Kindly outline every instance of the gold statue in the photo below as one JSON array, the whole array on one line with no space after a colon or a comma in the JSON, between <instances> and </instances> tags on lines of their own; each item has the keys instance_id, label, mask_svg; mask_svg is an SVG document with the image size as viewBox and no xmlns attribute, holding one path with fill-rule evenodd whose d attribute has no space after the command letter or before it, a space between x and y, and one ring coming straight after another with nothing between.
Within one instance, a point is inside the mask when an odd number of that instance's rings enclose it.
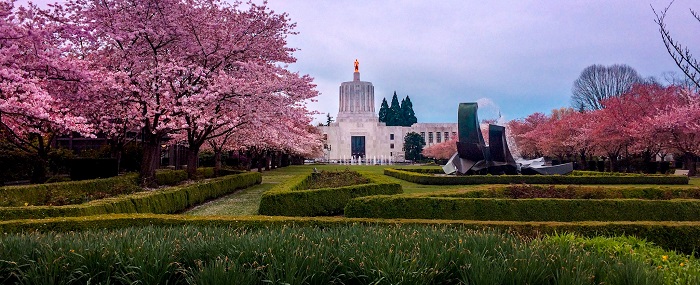
<instances>
[{"instance_id":1,"label":"gold statue","mask_svg":"<svg viewBox=\"0 0 700 285\"><path fill-rule=\"evenodd\" d=\"M354 63L355 72L359 72L359 61L356 59Z\"/></svg>"}]
</instances>

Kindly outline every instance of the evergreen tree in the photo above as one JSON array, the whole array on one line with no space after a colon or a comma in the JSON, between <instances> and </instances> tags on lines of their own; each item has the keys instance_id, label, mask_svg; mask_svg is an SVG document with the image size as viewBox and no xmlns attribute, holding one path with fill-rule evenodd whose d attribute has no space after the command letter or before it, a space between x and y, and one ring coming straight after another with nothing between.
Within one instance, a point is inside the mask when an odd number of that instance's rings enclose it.
<instances>
[{"instance_id":1,"label":"evergreen tree","mask_svg":"<svg viewBox=\"0 0 700 285\"><path fill-rule=\"evenodd\" d=\"M409 132L404 139L405 158L408 160L416 161L421 159L422 155L421 154L425 145L425 141L421 135L415 132Z\"/></svg>"},{"instance_id":2,"label":"evergreen tree","mask_svg":"<svg viewBox=\"0 0 700 285\"><path fill-rule=\"evenodd\" d=\"M387 126L399 126L401 123L401 109L400 104L398 100L396 92L394 92L389 110L387 114Z\"/></svg>"},{"instance_id":3,"label":"evergreen tree","mask_svg":"<svg viewBox=\"0 0 700 285\"><path fill-rule=\"evenodd\" d=\"M407 97L402 101L401 109L403 120L403 126L410 126L416 123L417 123L417 119L415 115L415 113L413 109L412 103L409 96L405 96Z\"/></svg>"},{"instance_id":4,"label":"evergreen tree","mask_svg":"<svg viewBox=\"0 0 700 285\"><path fill-rule=\"evenodd\" d=\"M388 113L389 111L389 107L386 98L383 98L379 112L379 122L382 122L386 123L387 121Z\"/></svg>"},{"instance_id":5,"label":"evergreen tree","mask_svg":"<svg viewBox=\"0 0 700 285\"><path fill-rule=\"evenodd\" d=\"M405 102L405 98L403 98L400 103L400 113L399 115L400 121L398 125L401 126L405 126L406 119L404 109Z\"/></svg>"}]
</instances>

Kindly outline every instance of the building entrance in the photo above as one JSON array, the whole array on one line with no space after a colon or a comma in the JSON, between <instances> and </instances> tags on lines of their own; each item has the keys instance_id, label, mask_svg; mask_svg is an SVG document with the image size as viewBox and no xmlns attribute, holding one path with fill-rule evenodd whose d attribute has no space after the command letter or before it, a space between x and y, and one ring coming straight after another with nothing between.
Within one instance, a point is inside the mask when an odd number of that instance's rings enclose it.
<instances>
[{"instance_id":1,"label":"building entrance","mask_svg":"<svg viewBox=\"0 0 700 285\"><path fill-rule=\"evenodd\" d=\"M365 136L351 136L351 155L354 156L365 157Z\"/></svg>"}]
</instances>

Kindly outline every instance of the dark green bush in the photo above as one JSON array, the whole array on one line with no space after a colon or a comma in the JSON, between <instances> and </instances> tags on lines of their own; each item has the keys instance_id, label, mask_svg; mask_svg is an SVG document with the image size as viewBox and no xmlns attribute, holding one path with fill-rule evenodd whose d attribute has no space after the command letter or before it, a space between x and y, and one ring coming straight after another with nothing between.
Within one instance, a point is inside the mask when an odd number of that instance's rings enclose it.
<instances>
[{"instance_id":1,"label":"dark green bush","mask_svg":"<svg viewBox=\"0 0 700 285\"><path fill-rule=\"evenodd\" d=\"M390 182L383 177L366 173L362 173L371 183L334 188L325 188L309 190L301 190L308 185L308 180L311 179L312 173L305 175L301 175L288 180L263 193L260 204L259 213L265 215L298 216L312 216L335 215L342 214L343 209L348 201L353 198L372 195L387 194L397 194L403 192L400 184Z\"/></svg>"},{"instance_id":2,"label":"dark green bush","mask_svg":"<svg viewBox=\"0 0 700 285\"><path fill-rule=\"evenodd\" d=\"M392 196L380 196L362 197L349 201L345 209L346 217L380 218L439 219L462 220L498 221L560 221L564 222L573 221L700 221L700 200L652 200L626 199L596 200L570 199L507 199L434 197L415 195L396 195Z\"/></svg>"},{"instance_id":3,"label":"dark green bush","mask_svg":"<svg viewBox=\"0 0 700 285\"><path fill-rule=\"evenodd\" d=\"M59 176L49 179L57 183L0 187L0 207L29 205L34 206L58 206L84 203L90 201L119 195L135 193L142 190L137 185L135 174L128 174L123 176L110 178L75 181L59 182L64 178ZM176 185L187 179L187 173L183 170L160 170L156 172L156 180L159 185ZM199 176L206 178L214 177L213 168L198 168ZM223 170L222 175L238 174L242 172L227 170Z\"/></svg>"},{"instance_id":4,"label":"dark green bush","mask_svg":"<svg viewBox=\"0 0 700 285\"><path fill-rule=\"evenodd\" d=\"M156 183L159 185L166 185L171 186L176 185L185 180L187 180L187 172L184 170L157 170L156 173Z\"/></svg>"},{"instance_id":5,"label":"dark green bush","mask_svg":"<svg viewBox=\"0 0 700 285\"><path fill-rule=\"evenodd\" d=\"M113 213L174 213L188 208L210 199L215 198L252 185L261 183L263 177L258 173L242 173L213 179L209 181L178 187L168 188L145 192L140 192L128 195L92 201L87 203L76 205L56 206L0 207L0 220L53 217L84 216ZM133 182L127 185L134 185Z\"/></svg>"},{"instance_id":6,"label":"dark green bush","mask_svg":"<svg viewBox=\"0 0 700 285\"><path fill-rule=\"evenodd\" d=\"M429 169L425 170L389 169L391 168L384 169L384 174L390 176L410 182L428 185L463 185L486 184L518 184L522 183L531 184L665 184L669 185L674 184L679 185L688 184L689 178L684 176L668 175L631 175L627 174L623 175L593 175L585 176L585 173L578 175L501 175L497 176L485 175L449 176L446 175L440 176L422 173L434 173L438 170Z\"/></svg>"},{"instance_id":7,"label":"dark green bush","mask_svg":"<svg viewBox=\"0 0 700 285\"><path fill-rule=\"evenodd\" d=\"M431 196L438 197L485 198L498 198L521 199L544 198L575 199L637 199L658 200L681 199L700 199L700 187L694 186L592 186L570 185L542 185L513 184L509 185L504 185L484 186L464 191L444 191L432 193Z\"/></svg>"},{"instance_id":8,"label":"dark green bush","mask_svg":"<svg viewBox=\"0 0 700 285\"><path fill-rule=\"evenodd\" d=\"M133 193L141 190L136 184L136 176L132 174L118 177L78 181L59 182L55 183L30 185L0 187L0 207L24 206L25 204L33 206L48 205L57 205L77 204L92 200L116 195Z\"/></svg>"}]
</instances>

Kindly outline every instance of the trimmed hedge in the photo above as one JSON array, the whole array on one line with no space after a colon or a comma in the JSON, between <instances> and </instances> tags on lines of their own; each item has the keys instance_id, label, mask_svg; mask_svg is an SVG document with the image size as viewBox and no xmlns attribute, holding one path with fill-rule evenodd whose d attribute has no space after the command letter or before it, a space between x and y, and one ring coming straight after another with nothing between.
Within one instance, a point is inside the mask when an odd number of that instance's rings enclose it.
<instances>
[{"instance_id":1,"label":"trimmed hedge","mask_svg":"<svg viewBox=\"0 0 700 285\"><path fill-rule=\"evenodd\" d=\"M345 206L349 200L358 197L385 194L395 194L404 193L399 183L392 182L381 176L364 173L360 173L365 177L369 179L371 183L334 188L326 188L307 190L300 190L314 173L310 173L305 175L300 175L286 181L263 193L259 208L259 213L263 215L282 216L320 216L337 215L342 214Z\"/></svg>"},{"instance_id":2,"label":"trimmed hedge","mask_svg":"<svg viewBox=\"0 0 700 285\"><path fill-rule=\"evenodd\" d=\"M83 203L88 197L103 194L111 195L127 194L140 191L141 189L136 182L136 175L132 174L122 176L102 179L98 179L30 185L12 186L0 187L0 207L13 207L24 206L26 202L29 205L55 205L76 204Z\"/></svg>"},{"instance_id":3,"label":"trimmed hedge","mask_svg":"<svg viewBox=\"0 0 700 285\"><path fill-rule=\"evenodd\" d=\"M508 185L478 186L473 187L468 190L457 190L434 192L427 196L436 197L473 198L494 198L517 199L542 198L573 199L634 199L657 200L682 199L700 199L700 187L694 186L594 186L568 185L543 185L512 184Z\"/></svg>"},{"instance_id":4,"label":"trimmed hedge","mask_svg":"<svg viewBox=\"0 0 700 285\"><path fill-rule=\"evenodd\" d=\"M499 176L485 175L453 176L437 176L423 173L432 173L435 169L394 169L388 168L384 170L384 174L390 176L410 182L428 185L463 185L486 184L518 184L522 183L531 184L654 184L681 185L689 183L689 178L684 176L668 175L645 175L589 176L553 175L497 175Z\"/></svg>"},{"instance_id":5,"label":"trimmed hedge","mask_svg":"<svg viewBox=\"0 0 700 285\"><path fill-rule=\"evenodd\" d=\"M84 216L114 213L175 213L201 203L209 199L215 198L252 185L261 183L262 177L260 173L252 172L216 178L205 182L179 187L168 188L147 192L141 192L129 195L103 199L77 205L57 206L0 207L0 220L35 218L78 216Z\"/></svg>"},{"instance_id":6,"label":"trimmed hedge","mask_svg":"<svg viewBox=\"0 0 700 285\"><path fill-rule=\"evenodd\" d=\"M0 207L18 207L27 204L32 206L53 205L57 206L62 205L77 204L84 203L91 200L125 194L129 194L142 191L138 185L137 174L128 174L123 176L101 179L61 182L31 185L11 186L0 187ZM167 185L172 186L180 183L187 179L187 174L185 170L158 170L156 173L156 181L158 185ZM198 176L205 178L210 178L214 177L214 172L213 168L198 168ZM227 175L241 173L237 171L223 170L220 174Z\"/></svg>"},{"instance_id":7,"label":"trimmed hedge","mask_svg":"<svg viewBox=\"0 0 700 285\"><path fill-rule=\"evenodd\" d=\"M5 221L0 221L0 233L19 233L29 231L53 231L62 232L88 230L102 228L119 228L150 225L167 226L189 225L198 226L215 226L249 228L258 228L284 225L298 227L325 227L346 226L356 224L396 226L403 225L424 225L428 226L443 225L473 229L493 229L511 232L530 237L536 237L549 234L573 233L578 235L590 237L601 236L617 236L628 235L646 239L666 249L675 250L688 254L695 253L700 246L700 222L526 222L427 220L402 220L366 219L331 217L280 217L258 216L232 217L205 217L173 215L136 214L104 215L84 217L69 217Z\"/></svg>"},{"instance_id":8,"label":"trimmed hedge","mask_svg":"<svg viewBox=\"0 0 700 285\"><path fill-rule=\"evenodd\" d=\"M700 221L700 200L653 200L625 199L603 200L568 199L510 199L433 197L414 195L396 195L394 196L377 196L357 198L348 202L344 212L347 217L374 218L443 219L497 221L560 221L564 222L573 221Z\"/></svg>"}]
</instances>

